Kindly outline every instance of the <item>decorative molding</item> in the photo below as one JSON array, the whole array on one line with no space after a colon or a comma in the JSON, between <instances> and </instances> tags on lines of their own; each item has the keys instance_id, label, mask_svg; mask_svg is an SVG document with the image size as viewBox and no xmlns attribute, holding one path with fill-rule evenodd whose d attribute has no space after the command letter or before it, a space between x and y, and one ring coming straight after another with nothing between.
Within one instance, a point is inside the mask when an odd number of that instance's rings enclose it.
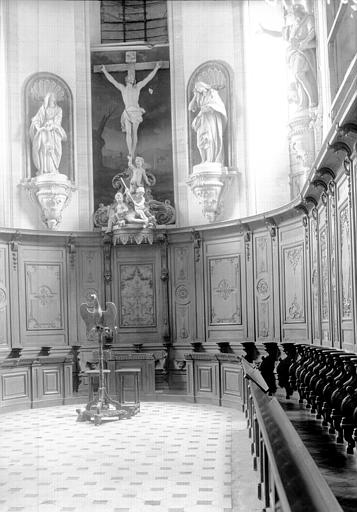
<instances>
[{"instance_id":1,"label":"decorative molding","mask_svg":"<svg viewBox=\"0 0 357 512\"><path fill-rule=\"evenodd\" d=\"M75 244L75 239L72 235L72 234L68 237L67 242L67 244L66 245L68 250L69 256L70 265L73 269L74 268L75 262L76 249Z\"/></svg>"},{"instance_id":2,"label":"decorative molding","mask_svg":"<svg viewBox=\"0 0 357 512\"><path fill-rule=\"evenodd\" d=\"M337 141L331 144L328 144L328 149L329 149L336 153L339 151L345 151L347 156L350 157L351 157L352 151L348 144L344 142L340 141Z\"/></svg>"},{"instance_id":3,"label":"decorative molding","mask_svg":"<svg viewBox=\"0 0 357 512\"><path fill-rule=\"evenodd\" d=\"M343 136L347 136L351 133L356 134L357 136L357 124L351 122L341 125L337 124L337 129L338 135Z\"/></svg>"},{"instance_id":4,"label":"decorative molding","mask_svg":"<svg viewBox=\"0 0 357 512\"><path fill-rule=\"evenodd\" d=\"M312 196L306 196L305 201L308 203L312 203L315 208L318 206L318 202L316 198Z\"/></svg>"},{"instance_id":5,"label":"decorative molding","mask_svg":"<svg viewBox=\"0 0 357 512\"><path fill-rule=\"evenodd\" d=\"M119 244L126 245L138 245L147 243L152 245L154 240L154 233L153 229L149 228L142 228L131 227L122 227L119 229L114 229L112 236L112 242L114 246Z\"/></svg>"},{"instance_id":6,"label":"decorative molding","mask_svg":"<svg viewBox=\"0 0 357 512\"><path fill-rule=\"evenodd\" d=\"M302 219L302 223L304 227L305 231L305 241L306 249L310 248L309 247L309 219L308 215L304 215Z\"/></svg>"},{"instance_id":7,"label":"decorative molding","mask_svg":"<svg viewBox=\"0 0 357 512\"><path fill-rule=\"evenodd\" d=\"M331 179L334 179L336 175L335 176L335 172L331 169L327 167L323 167L316 170L316 174L320 175L318 176L323 176L327 175L330 176Z\"/></svg>"},{"instance_id":8,"label":"decorative molding","mask_svg":"<svg viewBox=\"0 0 357 512\"><path fill-rule=\"evenodd\" d=\"M244 238L245 246L246 256L248 263L250 260L251 246L252 236L252 232L248 230L244 232Z\"/></svg>"},{"instance_id":9,"label":"decorative molding","mask_svg":"<svg viewBox=\"0 0 357 512\"><path fill-rule=\"evenodd\" d=\"M103 247L104 259L104 277L105 283L109 284L112 280L111 261L111 244L110 240L106 239L105 238Z\"/></svg>"},{"instance_id":10,"label":"decorative molding","mask_svg":"<svg viewBox=\"0 0 357 512\"><path fill-rule=\"evenodd\" d=\"M193 239L194 257L194 262L197 263L200 261L201 257L201 234L200 232L193 229L192 232Z\"/></svg>"},{"instance_id":11,"label":"decorative molding","mask_svg":"<svg viewBox=\"0 0 357 512\"><path fill-rule=\"evenodd\" d=\"M12 260L12 264L13 270L17 271L18 265L18 255L19 245L21 241L21 235L17 230L16 232L13 236L11 241L10 242L10 247Z\"/></svg>"},{"instance_id":12,"label":"decorative molding","mask_svg":"<svg viewBox=\"0 0 357 512\"><path fill-rule=\"evenodd\" d=\"M319 179L316 179L311 182L313 186L317 188L320 187L324 189L324 191L327 191L327 185L323 180Z\"/></svg>"}]
</instances>

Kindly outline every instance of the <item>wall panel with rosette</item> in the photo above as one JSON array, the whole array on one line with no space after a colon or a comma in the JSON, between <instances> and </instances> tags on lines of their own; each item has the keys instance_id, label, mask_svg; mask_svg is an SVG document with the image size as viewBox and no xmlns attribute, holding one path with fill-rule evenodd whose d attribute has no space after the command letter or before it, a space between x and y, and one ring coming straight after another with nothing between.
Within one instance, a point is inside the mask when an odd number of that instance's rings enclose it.
<instances>
[{"instance_id":1,"label":"wall panel with rosette","mask_svg":"<svg viewBox=\"0 0 357 512\"><path fill-rule=\"evenodd\" d=\"M172 327L173 335L173 340L176 345L186 345L195 338L196 328L196 313L194 263L193 247L192 243L183 243L175 244L171 252L171 260L172 270L170 275L172 286L172 315L173 323Z\"/></svg>"},{"instance_id":2,"label":"wall panel with rosette","mask_svg":"<svg viewBox=\"0 0 357 512\"><path fill-rule=\"evenodd\" d=\"M305 239L304 229L300 219L292 223L281 226L279 230L280 260L281 314L282 339L285 341L292 341L307 340L309 336L307 309L306 276Z\"/></svg>"},{"instance_id":3,"label":"wall panel with rosette","mask_svg":"<svg viewBox=\"0 0 357 512\"><path fill-rule=\"evenodd\" d=\"M53 347L66 345L68 341L68 327L66 265L66 253L64 248L58 247L19 245L19 309L20 333L21 343L24 347L35 346L49 346Z\"/></svg>"},{"instance_id":4,"label":"wall panel with rosette","mask_svg":"<svg viewBox=\"0 0 357 512\"><path fill-rule=\"evenodd\" d=\"M255 324L256 338L263 342L275 339L274 312L274 300L273 277L272 246L271 237L265 228L264 231L255 233L254 240L254 286L255 308Z\"/></svg>"},{"instance_id":5,"label":"wall panel with rosette","mask_svg":"<svg viewBox=\"0 0 357 512\"><path fill-rule=\"evenodd\" d=\"M204 247L205 261L204 269L205 275L206 319L206 337L208 342L231 341L243 340L247 334L247 318L246 283L245 279L246 273L246 266L243 236L230 238L206 242Z\"/></svg>"}]
</instances>

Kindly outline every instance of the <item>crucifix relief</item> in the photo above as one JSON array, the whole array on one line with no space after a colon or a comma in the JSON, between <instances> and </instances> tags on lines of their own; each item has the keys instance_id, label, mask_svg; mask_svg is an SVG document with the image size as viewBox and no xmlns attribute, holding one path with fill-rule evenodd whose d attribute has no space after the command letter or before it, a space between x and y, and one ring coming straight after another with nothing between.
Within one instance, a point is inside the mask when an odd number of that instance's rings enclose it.
<instances>
[{"instance_id":1,"label":"crucifix relief","mask_svg":"<svg viewBox=\"0 0 357 512\"><path fill-rule=\"evenodd\" d=\"M103 72L108 81L114 85L120 92L122 96L125 108L121 116L121 125L122 131L126 133L126 142L128 149L128 154L130 159L134 159L137 143L137 136L138 128L143 119L142 115L146 112L139 104L139 98L141 89L147 85L155 76L159 68L169 68L169 61L147 62L136 63L136 51L127 51L125 57L126 64L94 65L94 72ZM125 85L115 80L109 71L115 72L122 71L127 71L127 75L125 78ZM135 71L142 70L149 70L153 70L141 81L136 84L135 77Z\"/></svg>"}]
</instances>

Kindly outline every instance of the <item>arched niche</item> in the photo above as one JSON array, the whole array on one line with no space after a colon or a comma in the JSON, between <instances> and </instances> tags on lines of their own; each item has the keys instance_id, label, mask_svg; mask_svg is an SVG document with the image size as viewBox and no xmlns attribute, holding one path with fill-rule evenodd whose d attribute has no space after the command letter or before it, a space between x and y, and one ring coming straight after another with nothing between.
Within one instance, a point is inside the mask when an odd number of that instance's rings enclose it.
<instances>
[{"instance_id":1,"label":"arched niche","mask_svg":"<svg viewBox=\"0 0 357 512\"><path fill-rule=\"evenodd\" d=\"M62 149L62 153L58 167L58 172L67 176L73 182L75 181L74 162L74 141L73 118L73 99L71 90L65 81L60 77L52 73L46 72L32 74L27 80L24 87L24 110L25 114L24 131L24 136L26 151L26 178L31 178L40 174L34 163L32 152L32 142L30 134L30 129L32 120L40 110L48 93L54 93L57 105L62 109L62 118L61 125L67 138L61 142Z\"/></svg>"},{"instance_id":2,"label":"arched niche","mask_svg":"<svg viewBox=\"0 0 357 512\"><path fill-rule=\"evenodd\" d=\"M193 96L194 85L198 82L203 82L209 85L213 88L217 90L225 106L227 114L227 123L225 128L223 137L224 143L224 164L227 168L232 166L232 74L232 70L228 64L219 60L210 60L200 65L192 74L189 80L186 91L187 95L187 108ZM197 114L187 110L188 128L189 164L189 172L191 173L194 165L200 164L201 160L196 141L196 134L192 127L192 123Z\"/></svg>"}]
</instances>

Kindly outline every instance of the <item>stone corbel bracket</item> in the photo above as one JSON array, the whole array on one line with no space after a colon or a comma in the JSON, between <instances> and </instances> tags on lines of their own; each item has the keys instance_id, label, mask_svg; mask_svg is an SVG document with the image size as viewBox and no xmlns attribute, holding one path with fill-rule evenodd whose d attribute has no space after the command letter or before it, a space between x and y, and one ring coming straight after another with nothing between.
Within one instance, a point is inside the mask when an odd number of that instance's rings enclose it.
<instances>
[{"instance_id":1,"label":"stone corbel bracket","mask_svg":"<svg viewBox=\"0 0 357 512\"><path fill-rule=\"evenodd\" d=\"M202 207L203 214L208 220L211 223L215 221L218 215L222 214L224 209L224 201L223 203L224 194L236 173L229 172L227 168L218 163L211 162L207 162L194 166L193 171L194 171L186 181L194 196Z\"/></svg>"},{"instance_id":2,"label":"stone corbel bracket","mask_svg":"<svg viewBox=\"0 0 357 512\"><path fill-rule=\"evenodd\" d=\"M22 185L28 193L31 199L38 204L41 210L41 220L48 229L53 230L57 229L62 219L62 213L64 209L68 204L71 198L73 191L77 189L66 175L59 173L40 174L36 177L23 180Z\"/></svg>"}]
</instances>

